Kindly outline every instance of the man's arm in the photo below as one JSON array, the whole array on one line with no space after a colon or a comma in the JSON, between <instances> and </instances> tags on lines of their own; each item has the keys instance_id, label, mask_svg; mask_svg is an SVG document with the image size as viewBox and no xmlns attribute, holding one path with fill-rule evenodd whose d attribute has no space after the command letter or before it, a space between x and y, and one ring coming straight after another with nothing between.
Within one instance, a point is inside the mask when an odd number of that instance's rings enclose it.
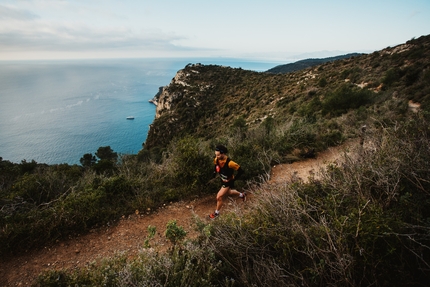
<instances>
[{"instance_id":1,"label":"man's arm","mask_svg":"<svg viewBox=\"0 0 430 287\"><path fill-rule=\"evenodd\" d=\"M241 176L243 176L241 175L245 172L244 171L240 166L237 171L237 173L234 178L236 180Z\"/></svg>"}]
</instances>

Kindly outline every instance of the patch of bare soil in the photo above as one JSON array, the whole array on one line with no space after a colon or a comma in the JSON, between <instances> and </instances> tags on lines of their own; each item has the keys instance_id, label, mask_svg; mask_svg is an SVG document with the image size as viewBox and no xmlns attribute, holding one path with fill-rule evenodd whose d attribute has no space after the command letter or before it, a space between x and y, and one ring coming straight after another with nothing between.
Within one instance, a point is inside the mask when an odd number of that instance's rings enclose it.
<instances>
[{"instance_id":1,"label":"patch of bare soil","mask_svg":"<svg viewBox=\"0 0 430 287\"><path fill-rule=\"evenodd\" d=\"M164 235L167 223L171 220L176 220L178 226L182 226L187 233L187 237L191 238L197 235L193 225L194 216L206 219L209 213L213 212L216 203L215 194L191 200L173 203L153 212L149 211L140 211L135 214L120 220L113 226L107 226L94 230L87 234L61 242L11 258L1 258L0 263L0 286L31 286L42 271L50 270L79 268L106 257L110 257L123 252L131 256L135 255L143 246L148 234L148 225L155 226L157 231L156 235L150 242L151 246L156 246L160 249L166 249L170 246ZM350 144L330 149L322 153L318 154L316 158L290 164L282 164L273 167L268 184L284 183L299 179L306 181L311 174L318 179L319 171L329 163L335 161ZM223 208L223 212L235 205L232 201L228 201Z\"/></svg>"},{"instance_id":2,"label":"patch of bare soil","mask_svg":"<svg viewBox=\"0 0 430 287\"><path fill-rule=\"evenodd\" d=\"M359 144L357 140L346 142L346 143L340 146L327 148L327 150L318 154L315 158L311 158L289 164L282 164L274 166L273 165L268 183L272 184L290 182L299 180L303 182L308 182L309 178L319 179L323 170L331 163L334 163L342 157L344 153L350 153L353 148Z\"/></svg>"}]
</instances>

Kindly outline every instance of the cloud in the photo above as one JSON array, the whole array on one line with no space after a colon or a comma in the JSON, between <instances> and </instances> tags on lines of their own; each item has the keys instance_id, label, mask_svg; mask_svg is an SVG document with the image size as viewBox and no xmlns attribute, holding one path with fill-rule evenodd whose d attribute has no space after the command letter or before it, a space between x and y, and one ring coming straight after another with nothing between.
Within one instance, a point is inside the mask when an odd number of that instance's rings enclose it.
<instances>
[{"instance_id":1,"label":"cloud","mask_svg":"<svg viewBox=\"0 0 430 287\"><path fill-rule=\"evenodd\" d=\"M164 33L156 29L149 29L136 31L131 28L121 27L102 27L90 26L84 23L61 23L57 21L45 21L34 15L22 10L11 9L0 5L0 48L4 51L25 51L29 52L36 51L83 51L87 52L104 50L105 51L121 49L143 49L162 50L181 49L173 43L184 40L183 36L176 35L173 33Z\"/></svg>"},{"instance_id":2,"label":"cloud","mask_svg":"<svg viewBox=\"0 0 430 287\"><path fill-rule=\"evenodd\" d=\"M123 52L145 53L154 52L185 51L189 49L176 44L186 40L186 37L172 32L168 33L156 28L138 28L130 26L111 24L105 22L101 25L76 17L76 19L49 18L34 13L29 10L0 5L0 59L16 58L17 54L26 55L25 58L31 58L39 54L70 53L86 55L99 53L105 55L114 52L118 53L122 50ZM110 20L118 16L109 15ZM40 9L38 13L44 13Z\"/></svg>"},{"instance_id":3,"label":"cloud","mask_svg":"<svg viewBox=\"0 0 430 287\"><path fill-rule=\"evenodd\" d=\"M37 15L27 10L10 7L4 6L5 5L0 5L0 20L13 20L26 21L30 21L39 18Z\"/></svg>"}]
</instances>

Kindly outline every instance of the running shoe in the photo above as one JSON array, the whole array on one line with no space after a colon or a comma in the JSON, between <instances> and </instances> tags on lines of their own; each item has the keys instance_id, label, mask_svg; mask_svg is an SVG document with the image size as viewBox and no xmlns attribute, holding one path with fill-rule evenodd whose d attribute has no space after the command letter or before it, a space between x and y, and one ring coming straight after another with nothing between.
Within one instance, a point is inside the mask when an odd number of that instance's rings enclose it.
<instances>
[{"instance_id":1,"label":"running shoe","mask_svg":"<svg viewBox=\"0 0 430 287\"><path fill-rule=\"evenodd\" d=\"M214 219L218 217L219 215L219 213L215 213L215 212L209 215L210 220L211 219Z\"/></svg>"}]
</instances>

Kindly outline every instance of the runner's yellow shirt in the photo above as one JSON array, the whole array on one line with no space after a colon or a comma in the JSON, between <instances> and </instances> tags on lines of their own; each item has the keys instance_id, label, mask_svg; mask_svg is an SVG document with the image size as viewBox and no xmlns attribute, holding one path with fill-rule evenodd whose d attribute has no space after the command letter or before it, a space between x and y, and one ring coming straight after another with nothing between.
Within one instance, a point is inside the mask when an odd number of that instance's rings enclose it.
<instances>
[{"instance_id":1,"label":"runner's yellow shirt","mask_svg":"<svg viewBox=\"0 0 430 287\"><path fill-rule=\"evenodd\" d=\"M228 167L232 169L237 170L240 168L240 165L235 162L231 160L230 159L228 166ZM228 157L227 157L223 160L218 160L217 162L217 158L214 158L214 163L215 165L219 164L222 169L227 161Z\"/></svg>"}]
</instances>

